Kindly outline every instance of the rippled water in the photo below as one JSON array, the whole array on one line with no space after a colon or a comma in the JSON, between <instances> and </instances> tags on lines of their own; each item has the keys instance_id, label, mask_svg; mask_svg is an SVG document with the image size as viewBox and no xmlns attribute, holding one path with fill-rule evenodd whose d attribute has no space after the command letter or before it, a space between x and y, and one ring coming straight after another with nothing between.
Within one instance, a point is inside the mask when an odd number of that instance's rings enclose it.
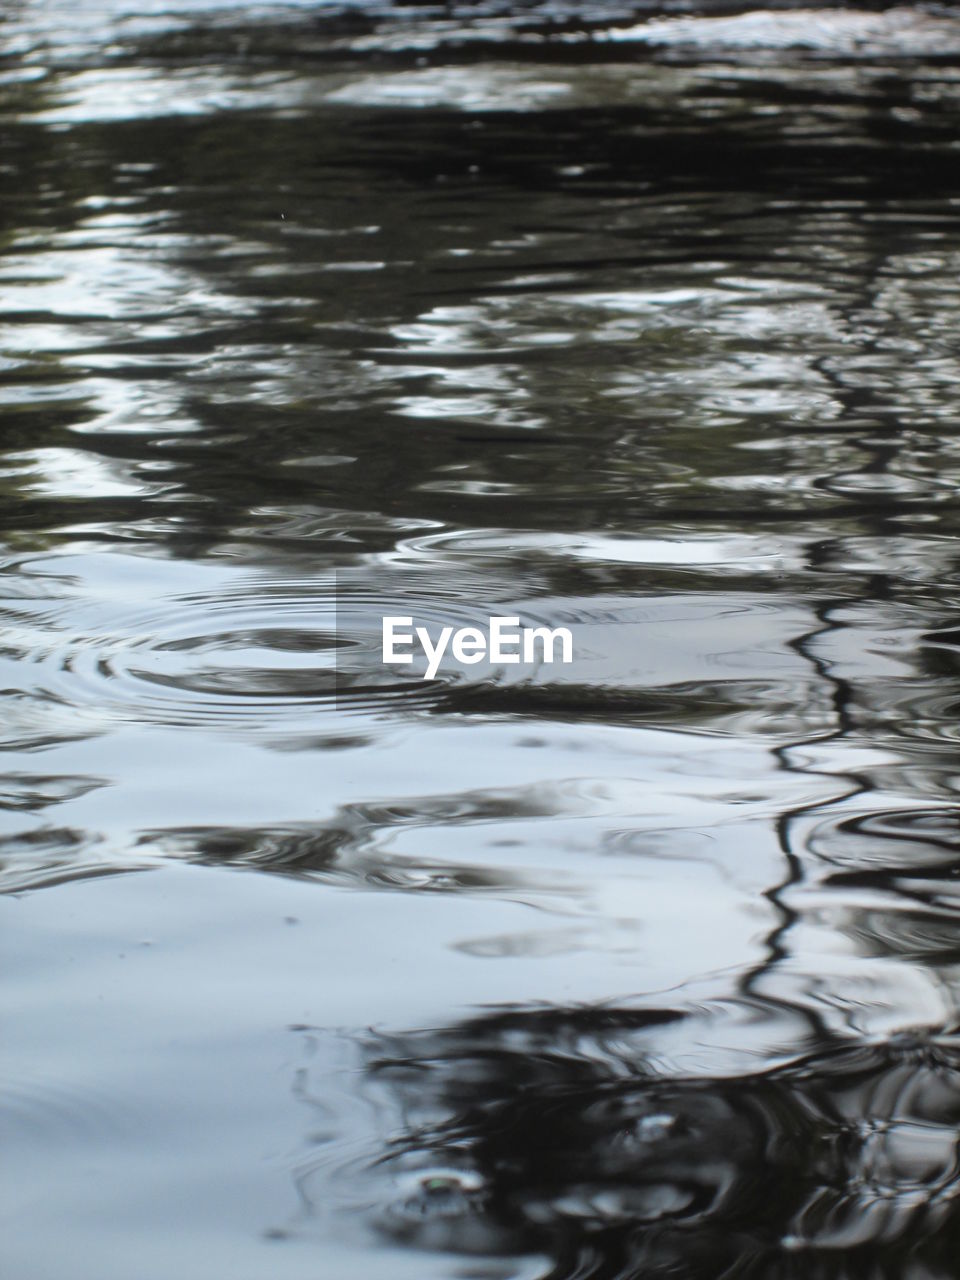
<instances>
[{"instance_id":1,"label":"rippled water","mask_svg":"<svg viewBox=\"0 0 960 1280\"><path fill-rule=\"evenodd\" d=\"M943 1280L954 1275L960 1217L960 574L956 405L960 381L960 18L951 7L737 11L639 2L250 4L195 0L10 0L0 18L0 746L0 897L8 974L2 1075L5 1271L10 1280L342 1280L628 1280L723 1276ZM433 683L371 679L372 617L387 600L415 600L420 617L463 625L508 607L578 631L579 662L526 675L484 666Z\"/></svg>"}]
</instances>

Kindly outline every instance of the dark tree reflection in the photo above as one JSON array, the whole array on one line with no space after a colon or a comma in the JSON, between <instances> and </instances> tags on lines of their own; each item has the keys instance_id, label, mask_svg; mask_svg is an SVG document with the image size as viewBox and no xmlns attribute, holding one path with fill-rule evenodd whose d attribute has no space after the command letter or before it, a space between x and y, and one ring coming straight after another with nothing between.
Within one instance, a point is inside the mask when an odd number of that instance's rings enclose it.
<instances>
[{"instance_id":1,"label":"dark tree reflection","mask_svg":"<svg viewBox=\"0 0 960 1280\"><path fill-rule=\"evenodd\" d=\"M678 1077L665 1074L655 1052L659 1034L684 1020L679 1012L587 1009L494 1013L447 1028L373 1039L364 1045L368 1083L401 1119L368 1160L370 1222L377 1230L408 1246L471 1254L534 1253L551 1259L550 1280L638 1280L642 1277L772 1276L929 1278L950 1276L958 1228L956 1127L960 1118L960 1039L950 1033L918 1033L871 1045L825 1044L801 1060L767 1074L734 1078ZM324 1194L306 1179L307 1198ZM695 1040L695 1018L686 1027Z\"/></svg>"}]
</instances>

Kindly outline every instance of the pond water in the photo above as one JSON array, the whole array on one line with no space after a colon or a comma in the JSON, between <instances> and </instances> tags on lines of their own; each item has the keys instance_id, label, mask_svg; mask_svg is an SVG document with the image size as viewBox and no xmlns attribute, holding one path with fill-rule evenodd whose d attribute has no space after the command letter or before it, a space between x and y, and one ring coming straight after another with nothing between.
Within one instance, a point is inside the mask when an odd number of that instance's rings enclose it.
<instances>
[{"instance_id":1,"label":"pond water","mask_svg":"<svg viewBox=\"0 0 960 1280\"><path fill-rule=\"evenodd\" d=\"M9 0L0 19L0 904L6 972L2 1057L4 1273L11 1280L627 1280L732 1276L942 1280L954 1275L960 1215L960 514L960 351L960 18L949 7L738 11L598 0L216 5L215 0ZM523 673L488 665L426 681L376 678L369 661L371 611L393 598L439 625L516 611L577 630L580 662Z\"/></svg>"}]
</instances>

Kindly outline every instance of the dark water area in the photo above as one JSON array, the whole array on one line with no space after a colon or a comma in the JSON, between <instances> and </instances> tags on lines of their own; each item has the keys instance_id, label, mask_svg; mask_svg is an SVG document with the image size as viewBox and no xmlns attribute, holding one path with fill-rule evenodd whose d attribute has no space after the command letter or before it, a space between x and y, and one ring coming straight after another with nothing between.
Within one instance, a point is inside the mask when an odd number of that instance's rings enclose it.
<instances>
[{"instance_id":1,"label":"dark water area","mask_svg":"<svg viewBox=\"0 0 960 1280\"><path fill-rule=\"evenodd\" d=\"M960 442L960 16L949 6L819 9L596 3L304 4L10 0L0 11L0 903L5 975L1 1078L3 1273L7 1280L638 1280L642 1277L949 1280L960 1244ZM474 623L499 608L578 628L579 662L531 673L485 666L430 681L371 679L369 613L397 598L434 623Z\"/></svg>"}]
</instances>

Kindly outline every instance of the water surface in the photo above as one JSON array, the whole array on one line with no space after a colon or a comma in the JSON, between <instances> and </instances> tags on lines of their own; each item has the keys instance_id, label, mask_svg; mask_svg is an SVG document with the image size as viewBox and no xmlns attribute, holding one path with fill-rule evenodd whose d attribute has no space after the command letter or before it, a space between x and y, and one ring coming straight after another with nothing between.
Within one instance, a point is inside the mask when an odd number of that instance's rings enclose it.
<instances>
[{"instance_id":1,"label":"water surface","mask_svg":"<svg viewBox=\"0 0 960 1280\"><path fill-rule=\"evenodd\" d=\"M12 1280L291 1280L359 1274L367 1280L632 1280L657 1276L947 1280L955 1271L960 1103L959 555L957 550L960 17L944 6L763 11L597 3L312 4L20 0L0 21L0 887L7 972L3 1082L5 1274ZM583 650L571 670L473 669L430 684L370 679L371 610L407 598L432 622L472 623L497 608L576 628Z\"/></svg>"}]
</instances>

